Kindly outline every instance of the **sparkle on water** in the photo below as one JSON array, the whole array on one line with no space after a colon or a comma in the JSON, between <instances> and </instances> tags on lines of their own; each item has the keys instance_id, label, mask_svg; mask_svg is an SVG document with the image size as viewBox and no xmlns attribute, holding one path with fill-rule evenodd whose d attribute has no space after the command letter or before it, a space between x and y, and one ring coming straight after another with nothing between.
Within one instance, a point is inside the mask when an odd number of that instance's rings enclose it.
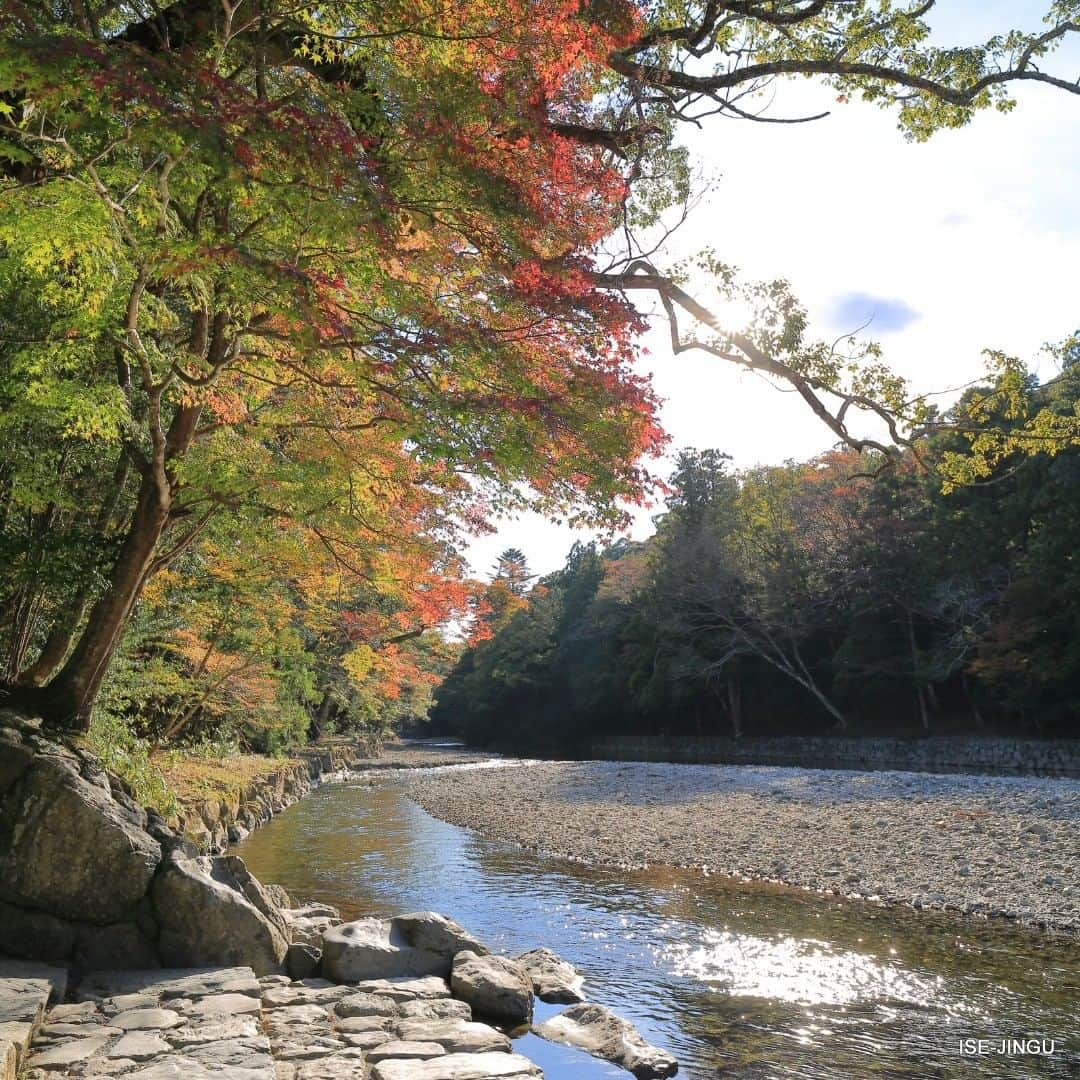
<instances>
[{"instance_id":1,"label":"sparkle on water","mask_svg":"<svg viewBox=\"0 0 1080 1080\"><path fill-rule=\"evenodd\" d=\"M1076 1014L1080 995L1080 947L1076 942L984 923L839 901L773 885L752 885L665 867L623 871L538 856L436 820L403 796L398 779L384 775L376 781L327 785L284 812L236 848L260 880L282 884L296 897L334 903L346 918L431 909L453 916L498 952L513 954L544 944L572 962L586 978L586 995L633 1021L648 1040L674 1051L688 1080L803 1078L810 1080L1068 1077L1080 1068ZM630 1075L611 1065L527 1034L514 1047L541 1065L548 1080L615 1080ZM1069 1050L1052 1058L959 1057L960 1038L1066 1038ZM541 1020L561 1007L537 1006Z\"/></svg>"}]
</instances>

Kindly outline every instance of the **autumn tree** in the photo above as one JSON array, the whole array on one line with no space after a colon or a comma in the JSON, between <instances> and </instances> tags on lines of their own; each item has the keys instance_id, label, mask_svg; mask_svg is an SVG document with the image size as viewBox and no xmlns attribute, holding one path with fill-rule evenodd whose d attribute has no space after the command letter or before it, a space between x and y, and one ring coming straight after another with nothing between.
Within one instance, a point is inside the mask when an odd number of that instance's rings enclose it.
<instances>
[{"instance_id":1,"label":"autumn tree","mask_svg":"<svg viewBox=\"0 0 1080 1080\"><path fill-rule=\"evenodd\" d=\"M154 10L109 2L60 6L24 0L0 14L0 337L3 343L0 504L16 566L4 579L0 616L7 640L5 694L57 722L83 728L123 631L150 579L192 547L217 516L257 510L331 556L342 574L380 590L389 579L377 566L400 541L416 499L432 500L403 534L420 537L428 572L444 565L454 523L522 505L610 520L649 483L638 461L661 446L650 388L631 368L640 319L627 297L654 294L669 315L674 351L692 348L787 381L842 442L892 459L929 414L866 344L843 353L809 337L805 311L783 282L743 283L720 260L704 256L698 268L757 310L750 328L724 327L642 248L650 223L687 193L685 156L674 136L679 124L713 112L768 121L810 118L757 116L755 97L773 78L811 77L893 109L910 138L966 123L979 108L1009 109L1014 84L1037 81L1074 94L1077 84L1044 71L1047 55L1078 27L1074 1L1056 0L1042 32L1011 31L975 48L937 48L930 37L932 6L798 0L644 5L533 0L318 5L184 0ZM880 420L890 437L869 439L854 424L860 414Z\"/></svg>"}]
</instances>

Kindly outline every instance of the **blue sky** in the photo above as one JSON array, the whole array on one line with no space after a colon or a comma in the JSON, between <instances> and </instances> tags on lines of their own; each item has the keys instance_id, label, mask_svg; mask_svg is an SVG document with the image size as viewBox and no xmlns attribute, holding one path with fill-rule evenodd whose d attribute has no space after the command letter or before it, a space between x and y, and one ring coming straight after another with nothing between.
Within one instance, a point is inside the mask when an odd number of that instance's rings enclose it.
<instances>
[{"instance_id":1,"label":"blue sky","mask_svg":"<svg viewBox=\"0 0 1080 1080\"><path fill-rule=\"evenodd\" d=\"M672 244L671 260L707 246L750 278L787 278L809 310L812 330L830 339L873 318L863 335L882 343L888 361L922 392L944 392L979 376L983 349L998 348L1034 361L1043 343L1062 339L1080 326L1080 99L1041 85L1022 85L1013 114L982 113L964 130L938 133L925 145L905 142L890 114L860 103L839 106L833 93L805 80L781 86L774 104L777 116L833 110L824 121L792 127L715 119L685 138L710 193ZM741 466L809 457L831 445L830 433L794 397L706 356L672 355L660 325L649 339L645 365L664 401L662 418L676 448L688 445L723 449ZM486 573L500 549L521 547L535 571L547 572L561 565L572 541L581 535L526 514L473 543L468 555L477 573ZM942 42L976 41L1012 26L1038 30L1044 7L1021 0L941 0L935 21ZM1075 44L1046 63L1071 78L1080 76L1080 49ZM711 282L696 279L691 290L709 303ZM648 535L652 523L643 512L632 535Z\"/></svg>"}]
</instances>

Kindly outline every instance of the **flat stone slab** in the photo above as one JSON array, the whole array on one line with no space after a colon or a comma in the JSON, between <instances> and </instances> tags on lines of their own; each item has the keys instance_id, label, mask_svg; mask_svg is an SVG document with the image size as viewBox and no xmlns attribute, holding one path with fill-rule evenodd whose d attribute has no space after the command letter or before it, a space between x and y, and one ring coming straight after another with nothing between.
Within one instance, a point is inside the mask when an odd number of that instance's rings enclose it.
<instances>
[{"instance_id":1,"label":"flat stone slab","mask_svg":"<svg viewBox=\"0 0 1080 1080\"><path fill-rule=\"evenodd\" d=\"M261 1010L260 998L230 992L200 998L193 1001L184 1001L176 1006L192 1021L220 1020L228 1017L249 1014L259 1014Z\"/></svg>"},{"instance_id":2,"label":"flat stone slab","mask_svg":"<svg viewBox=\"0 0 1080 1080\"><path fill-rule=\"evenodd\" d=\"M417 978L399 978L366 980L358 983L350 989L356 992L379 994L401 1000L446 998L452 995L448 981L440 976L429 976Z\"/></svg>"},{"instance_id":3,"label":"flat stone slab","mask_svg":"<svg viewBox=\"0 0 1080 1080\"><path fill-rule=\"evenodd\" d=\"M403 1020L396 1025L396 1032L399 1039L411 1042L434 1042L443 1045L449 1054L465 1053L480 1054L491 1052L508 1052L511 1046L510 1039L500 1031L485 1024L455 1020Z\"/></svg>"},{"instance_id":4,"label":"flat stone slab","mask_svg":"<svg viewBox=\"0 0 1080 1080\"><path fill-rule=\"evenodd\" d=\"M456 1019L468 1021L473 1019L471 1006L466 1002L451 998L429 1000L417 999L401 1003L397 1011L401 1018L430 1020L439 1019Z\"/></svg>"},{"instance_id":5,"label":"flat stone slab","mask_svg":"<svg viewBox=\"0 0 1080 1080\"><path fill-rule=\"evenodd\" d=\"M131 1080L276 1080L273 1066L252 1068L206 1064L185 1056L174 1055L162 1058L143 1068L124 1075Z\"/></svg>"},{"instance_id":6,"label":"flat stone slab","mask_svg":"<svg viewBox=\"0 0 1080 1080\"><path fill-rule=\"evenodd\" d=\"M492 1052L484 1053L451 1054L427 1060L407 1059L391 1059L373 1064L370 1075L371 1080L530 1080L543 1077L540 1068L526 1058L512 1053Z\"/></svg>"},{"instance_id":7,"label":"flat stone slab","mask_svg":"<svg viewBox=\"0 0 1080 1080\"><path fill-rule=\"evenodd\" d=\"M111 1058L126 1058L136 1061L140 1061L170 1053L172 1048L156 1031L130 1031L117 1040L109 1049L107 1056Z\"/></svg>"},{"instance_id":8,"label":"flat stone slab","mask_svg":"<svg viewBox=\"0 0 1080 1080\"><path fill-rule=\"evenodd\" d=\"M391 1017L378 1015L371 1015L367 1016L350 1016L336 1021L334 1026L337 1031L347 1034L357 1034L377 1030L386 1030L391 1021Z\"/></svg>"},{"instance_id":9,"label":"flat stone slab","mask_svg":"<svg viewBox=\"0 0 1080 1080\"><path fill-rule=\"evenodd\" d=\"M302 1063L296 1070L295 1080L357 1080L364 1075L365 1051L354 1048L345 1048L335 1053L317 1060Z\"/></svg>"},{"instance_id":10,"label":"flat stone slab","mask_svg":"<svg viewBox=\"0 0 1080 1080\"><path fill-rule=\"evenodd\" d=\"M66 968L36 962L0 957L0 981L9 980L30 980L46 983L51 987L53 1000L62 1000L67 993L68 973Z\"/></svg>"},{"instance_id":11,"label":"flat stone slab","mask_svg":"<svg viewBox=\"0 0 1080 1080\"><path fill-rule=\"evenodd\" d=\"M27 1059L27 1066L32 1069L62 1069L85 1061L102 1053L111 1041L111 1037L98 1035L82 1039L76 1039L53 1045L39 1051L33 1049Z\"/></svg>"},{"instance_id":12,"label":"flat stone slab","mask_svg":"<svg viewBox=\"0 0 1080 1080\"><path fill-rule=\"evenodd\" d=\"M169 1029L179 1025L184 1021L179 1013L171 1009L163 1008L141 1008L115 1014L110 1019L110 1024L125 1030Z\"/></svg>"},{"instance_id":13,"label":"flat stone slab","mask_svg":"<svg viewBox=\"0 0 1080 1080\"><path fill-rule=\"evenodd\" d=\"M393 998L374 994L355 994L336 1003L333 1010L339 1017L366 1016L376 1015L389 1016L396 1015L398 1004Z\"/></svg>"},{"instance_id":14,"label":"flat stone slab","mask_svg":"<svg viewBox=\"0 0 1080 1080\"><path fill-rule=\"evenodd\" d=\"M262 990L251 967L218 968L164 969L148 971L96 971L85 976L79 986L79 999L105 999L133 993L152 993L160 999L176 997L198 998L212 994L237 993L258 998Z\"/></svg>"},{"instance_id":15,"label":"flat stone slab","mask_svg":"<svg viewBox=\"0 0 1080 1080\"><path fill-rule=\"evenodd\" d=\"M260 1033L259 1018L253 1015L242 1015L189 1024L170 1030L169 1039L174 1045L182 1047L230 1039L241 1040L255 1037Z\"/></svg>"},{"instance_id":16,"label":"flat stone slab","mask_svg":"<svg viewBox=\"0 0 1080 1080\"><path fill-rule=\"evenodd\" d=\"M446 1054L445 1048L441 1044L430 1042L391 1040L368 1052L367 1057L368 1062L373 1064L388 1059L428 1059Z\"/></svg>"}]
</instances>

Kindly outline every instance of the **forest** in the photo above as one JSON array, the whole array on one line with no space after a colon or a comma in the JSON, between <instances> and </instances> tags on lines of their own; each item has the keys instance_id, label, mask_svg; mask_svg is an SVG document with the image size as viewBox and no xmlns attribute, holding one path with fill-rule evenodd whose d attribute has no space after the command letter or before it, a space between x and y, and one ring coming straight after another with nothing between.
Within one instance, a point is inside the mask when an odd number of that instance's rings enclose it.
<instances>
[{"instance_id":1,"label":"forest","mask_svg":"<svg viewBox=\"0 0 1080 1080\"><path fill-rule=\"evenodd\" d=\"M475 743L571 754L599 735L759 735L841 733L903 736L982 731L1073 737L1080 735L1080 580L1074 555L1080 535L1080 452L1021 455L1002 463L984 483L944 489L939 472L950 454L964 454L954 434L924 442L919 462L910 456L884 474L853 450L835 450L810 461L734 472L721 452L686 450L678 455L666 508L648 541L575 546L562 570L533 583L521 551L505 552L492 580L488 637L466 650L436 694L432 726ZM1080 398L1080 366L1074 360L1053 383L1031 391L1065 417ZM970 390L961 412L977 399L990 408L988 388ZM985 423L1005 428L1009 419L987 415Z\"/></svg>"},{"instance_id":2,"label":"forest","mask_svg":"<svg viewBox=\"0 0 1080 1080\"><path fill-rule=\"evenodd\" d=\"M1075 1L1054 0L1041 29L1008 31L981 44L945 48L932 39L932 3L555 0L310 4L260 0L179 0L171 4L23 0L0 9L0 701L101 746L243 745L272 753L330 730L383 729L424 715L444 675L436 720L488 740L509 708L565 728L586 712L599 728L715 730L938 724L946 717L1062 731L1075 685L1074 456L1080 433L1069 342L1060 347L1064 376L1049 388L1034 385L1023 359L992 353L985 387L942 416L889 368L873 340L820 341L785 280L749 281L709 251L686 266L665 263L664 240L695 195L681 131L721 113L738 122L770 122L750 107L776 79L811 78L882 109L913 142L966 125L981 110L1011 111L1020 82L1075 96L1077 85L1053 72L1053 51L1080 29ZM584 526L618 529L632 508L665 493L653 464L666 448L653 389L638 365L645 315L648 302L669 326L673 353L696 349L796 392L840 449L814 463L733 475L715 451L681 456L669 512L648 544L577 550L563 573L513 592L472 580L460 553L496 517L528 508ZM746 327L722 326L709 304L738 297L755 313Z\"/></svg>"}]
</instances>

